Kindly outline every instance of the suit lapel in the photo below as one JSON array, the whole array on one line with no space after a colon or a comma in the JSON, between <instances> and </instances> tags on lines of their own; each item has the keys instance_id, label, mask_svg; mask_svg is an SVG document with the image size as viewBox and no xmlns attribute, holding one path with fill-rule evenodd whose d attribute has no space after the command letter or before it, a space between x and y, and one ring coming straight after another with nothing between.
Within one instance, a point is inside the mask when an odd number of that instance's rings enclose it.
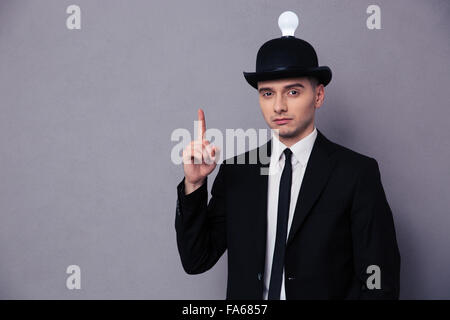
<instances>
[{"instance_id":1,"label":"suit lapel","mask_svg":"<svg viewBox=\"0 0 450 320\"><path fill-rule=\"evenodd\" d=\"M271 145L272 141L270 139L268 142L257 149L258 151L257 157L258 161L254 168L253 176L255 177L256 185L256 200L257 206L255 221L255 231L257 239L255 249L259 258L259 262L260 270L264 271L265 267L267 232L267 220L268 178L267 171L270 165Z\"/></svg>"},{"instance_id":2,"label":"suit lapel","mask_svg":"<svg viewBox=\"0 0 450 320\"><path fill-rule=\"evenodd\" d=\"M300 228L320 194L326 184L334 166L334 162L330 160L329 154L331 154L333 147L332 143L317 129L318 133L309 158L304 175L299 193L287 242L287 247L291 243L293 238Z\"/></svg>"}]
</instances>

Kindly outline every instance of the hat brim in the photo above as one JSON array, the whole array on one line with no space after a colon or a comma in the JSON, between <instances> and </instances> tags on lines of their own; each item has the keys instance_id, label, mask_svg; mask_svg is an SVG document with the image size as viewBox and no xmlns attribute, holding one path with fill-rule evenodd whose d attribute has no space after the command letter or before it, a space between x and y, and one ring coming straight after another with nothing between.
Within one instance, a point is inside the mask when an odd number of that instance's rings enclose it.
<instances>
[{"instance_id":1,"label":"hat brim","mask_svg":"<svg viewBox=\"0 0 450 320\"><path fill-rule=\"evenodd\" d=\"M332 77L332 73L330 68L326 66L321 66L314 68L282 68L275 70L267 72L243 72L244 76L246 80L250 85L256 89L258 88L257 83L259 81L272 80L284 78L300 77L305 76L313 76L319 80L319 82L325 86L330 82Z\"/></svg>"}]
</instances>

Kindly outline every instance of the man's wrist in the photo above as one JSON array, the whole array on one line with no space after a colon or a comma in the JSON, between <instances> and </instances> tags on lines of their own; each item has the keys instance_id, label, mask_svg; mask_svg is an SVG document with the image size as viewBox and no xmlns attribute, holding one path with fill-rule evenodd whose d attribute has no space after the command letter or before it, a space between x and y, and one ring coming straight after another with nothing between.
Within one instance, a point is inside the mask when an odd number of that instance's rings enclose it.
<instances>
[{"instance_id":1,"label":"man's wrist","mask_svg":"<svg viewBox=\"0 0 450 320\"><path fill-rule=\"evenodd\" d=\"M193 192L199 188L205 183L206 179L206 178L201 181L197 183L192 183L188 182L185 178L184 183L184 191L185 195L187 195Z\"/></svg>"}]
</instances>

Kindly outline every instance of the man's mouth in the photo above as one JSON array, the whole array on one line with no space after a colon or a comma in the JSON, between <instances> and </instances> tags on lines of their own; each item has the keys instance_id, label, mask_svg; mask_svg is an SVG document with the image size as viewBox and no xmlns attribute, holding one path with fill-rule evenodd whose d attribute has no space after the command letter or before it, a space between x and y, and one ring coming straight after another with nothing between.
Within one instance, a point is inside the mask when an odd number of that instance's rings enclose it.
<instances>
[{"instance_id":1,"label":"man's mouth","mask_svg":"<svg viewBox=\"0 0 450 320\"><path fill-rule=\"evenodd\" d=\"M278 118L274 120L275 123L279 125L282 125L287 123L293 119L287 118Z\"/></svg>"}]
</instances>

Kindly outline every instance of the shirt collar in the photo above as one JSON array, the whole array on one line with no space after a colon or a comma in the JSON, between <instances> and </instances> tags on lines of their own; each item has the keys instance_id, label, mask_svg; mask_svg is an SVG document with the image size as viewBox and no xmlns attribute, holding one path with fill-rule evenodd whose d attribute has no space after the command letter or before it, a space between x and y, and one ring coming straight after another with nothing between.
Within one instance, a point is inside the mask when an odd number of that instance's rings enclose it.
<instances>
[{"instance_id":1,"label":"shirt collar","mask_svg":"<svg viewBox=\"0 0 450 320\"><path fill-rule=\"evenodd\" d=\"M299 162L304 168L306 165L317 135L317 130L315 125L313 131L308 135L304 137L293 145L290 148L293 153L292 162L294 166ZM283 150L288 147L278 139L272 130L272 143L271 164L279 164L281 159L284 155Z\"/></svg>"}]
</instances>

